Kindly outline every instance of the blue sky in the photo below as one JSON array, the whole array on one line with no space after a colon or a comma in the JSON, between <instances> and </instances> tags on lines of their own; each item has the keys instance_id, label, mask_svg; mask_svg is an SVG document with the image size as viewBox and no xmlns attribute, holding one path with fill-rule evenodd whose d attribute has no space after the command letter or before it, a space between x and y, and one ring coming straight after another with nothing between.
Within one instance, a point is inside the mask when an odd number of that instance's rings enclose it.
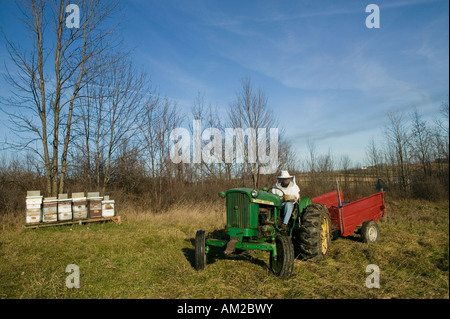
<instances>
[{"instance_id":1,"label":"blue sky","mask_svg":"<svg viewBox=\"0 0 450 319\"><path fill-rule=\"evenodd\" d=\"M174 1L124 0L121 5L125 14L122 31L126 44L134 48L133 57L136 66L145 70L160 93L174 99L182 110L188 114L197 94L202 94L206 102L218 107L220 117L224 117L227 109L240 87L241 78L250 76L254 85L264 90L268 98L269 106L274 110L299 156L306 156L308 139L314 142L321 153L329 151L336 156L347 153L354 163L363 163L366 147L372 137L381 141L382 130L387 121L386 113L391 110L409 111L415 107L430 121L437 116L441 102L448 100L449 74L449 4L448 0L331 1ZM10 36L21 25L11 13L15 8L9 1L1 0L0 22L5 33ZM372 2L380 7L380 29L368 29L365 24L366 16L365 8ZM0 49L1 68L6 57L3 45ZM0 90L4 95L5 89L2 80Z\"/></svg>"}]
</instances>

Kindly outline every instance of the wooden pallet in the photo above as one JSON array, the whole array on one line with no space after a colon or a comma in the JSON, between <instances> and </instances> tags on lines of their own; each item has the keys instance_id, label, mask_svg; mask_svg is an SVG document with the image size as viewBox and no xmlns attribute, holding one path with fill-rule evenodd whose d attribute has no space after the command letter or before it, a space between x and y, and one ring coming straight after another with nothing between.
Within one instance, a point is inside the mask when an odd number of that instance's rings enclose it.
<instances>
[{"instance_id":1,"label":"wooden pallet","mask_svg":"<svg viewBox=\"0 0 450 319\"><path fill-rule=\"evenodd\" d=\"M120 216L115 216L111 217L108 217L94 218L78 220L56 221L54 222L49 222L43 223L45 222L25 224L24 228L28 229L57 226L70 225L77 224L81 225L89 223L107 222L112 221L117 224L121 224L121 220Z\"/></svg>"}]
</instances>

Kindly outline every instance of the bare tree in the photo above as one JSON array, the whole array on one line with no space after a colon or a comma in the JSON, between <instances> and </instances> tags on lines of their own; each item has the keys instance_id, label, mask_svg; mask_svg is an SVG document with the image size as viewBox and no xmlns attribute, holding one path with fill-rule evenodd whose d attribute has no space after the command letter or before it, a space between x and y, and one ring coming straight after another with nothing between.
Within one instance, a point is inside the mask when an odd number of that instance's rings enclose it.
<instances>
[{"instance_id":1,"label":"bare tree","mask_svg":"<svg viewBox=\"0 0 450 319\"><path fill-rule=\"evenodd\" d=\"M435 147L436 147L438 153L438 157L443 157L449 164L449 102L448 101L441 103L440 110L441 118L437 119L436 122L437 126L437 130L435 131L436 143Z\"/></svg>"},{"instance_id":2,"label":"bare tree","mask_svg":"<svg viewBox=\"0 0 450 319\"><path fill-rule=\"evenodd\" d=\"M139 74L133 67L131 61L124 59L111 61L109 70L87 85L84 92L86 95L80 99L79 111L77 124L81 125L79 138L83 149L86 155L87 161L94 160L96 186L98 190L104 192L117 167L118 159L122 161L128 156L135 158L137 154L130 154L141 151L137 139L140 128L139 118L143 113L145 95L147 94L146 81L144 74ZM90 163L86 166L91 167Z\"/></svg>"},{"instance_id":3,"label":"bare tree","mask_svg":"<svg viewBox=\"0 0 450 319\"><path fill-rule=\"evenodd\" d=\"M423 119L416 108L411 115L412 119L412 126L411 137L409 140L411 147L411 158L417 162L421 165L424 177L430 177L432 173L432 169L431 165L432 159L432 148L431 150L432 143L430 143L431 139L431 132L426 123Z\"/></svg>"},{"instance_id":4,"label":"bare tree","mask_svg":"<svg viewBox=\"0 0 450 319\"><path fill-rule=\"evenodd\" d=\"M176 103L172 101L167 97L163 98L154 93L144 104L144 109L142 113L140 124L140 137L143 142L143 148L147 150L147 154L154 188L157 198L158 207L160 208L162 204L163 192L163 180L172 178L176 173L181 180L182 178L182 167L183 163L176 164L171 162L170 155L170 148L171 146L169 137L172 130L178 127L182 121L183 115L177 108Z\"/></svg>"},{"instance_id":5,"label":"bare tree","mask_svg":"<svg viewBox=\"0 0 450 319\"><path fill-rule=\"evenodd\" d=\"M382 155L381 151L377 146L375 142L374 138L372 138L366 150L366 155L367 161L369 165L375 168L376 176L378 179L380 176L380 166L382 162Z\"/></svg>"},{"instance_id":6,"label":"bare tree","mask_svg":"<svg viewBox=\"0 0 450 319\"><path fill-rule=\"evenodd\" d=\"M202 160L201 164L204 169L209 176L217 180L222 177L222 173L223 151L224 139L221 133L223 129L222 122L219 117L217 107L213 108L211 104L208 104L208 107L205 119L205 123L207 128L215 131L210 131L211 135L208 141L205 141L206 144L204 150L208 151L210 152L209 156L210 161ZM215 132L216 132L221 134L212 134ZM215 152L219 152L216 155ZM214 154L211 152L214 151ZM202 171L203 174L203 168Z\"/></svg>"},{"instance_id":7,"label":"bare tree","mask_svg":"<svg viewBox=\"0 0 450 319\"><path fill-rule=\"evenodd\" d=\"M449 121L448 123L449 117L449 102L447 101L442 103L440 107L440 113L443 118L444 121L439 121L438 125L447 136L448 136L449 132Z\"/></svg>"},{"instance_id":8,"label":"bare tree","mask_svg":"<svg viewBox=\"0 0 450 319\"><path fill-rule=\"evenodd\" d=\"M309 154L309 158L307 160L307 164L309 168L309 171L311 175L311 178L313 178L315 174L316 170L317 154L317 150L315 142L314 142L309 139L307 141L307 146Z\"/></svg>"},{"instance_id":9,"label":"bare tree","mask_svg":"<svg viewBox=\"0 0 450 319\"><path fill-rule=\"evenodd\" d=\"M141 142L144 147L144 152L148 157L147 164L147 168L150 173L150 175L153 179L160 175L157 173L157 141L159 133L155 124L158 120L159 108L161 103L161 99L159 94L155 92L151 92L147 99L145 101L143 105L144 106L143 111L141 115L140 128L141 131L139 135L141 139Z\"/></svg>"},{"instance_id":10,"label":"bare tree","mask_svg":"<svg viewBox=\"0 0 450 319\"><path fill-rule=\"evenodd\" d=\"M334 170L334 161L331 152L330 148L326 154L322 154L317 158L318 170L322 173L328 174Z\"/></svg>"},{"instance_id":11,"label":"bare tree","mask_svg":"<svg viewBox=\"0 0 450 319\"><path fill-rule=\"evenodd\" d=\"M350 157L346 154L340 157L340 167L343 172L344 178L344 186L347 187L348 185L349 171L351 163L351 161Z\"/></svg>"},{"instance_id":12,"label":"bare tree","mask_svg":"<svg viewBox=\"0 0 450 319\"><path fill-rule=\"evenodd\" d=\"M232 128L251 129L246 139L260 142L260 137L258 132L258 128L265 128L267 130L278 127L278 122L275 116L268 106L268 100L263 90L259 89L255 91L250 78L244 78L242 82L241 90L236 94L236 98L231 104L228 113L228 122ZM251 154L247 148L246 152L247 160L247 165L242 165L242 175L243 177L248 170L252 177L253 186L256 187L257 183L258 168L261 164L259 160L261 154L257 151ZM249 157L254 156L256 161L252 162ZM268 137L266 134L266 140Z\"/></svg>"},{"instance_id":13,"label":"bare tree","mask_svg":"<svg viewBox=\"0 0 450 319\"><path fill-rule=\"evenodd\" d=\"M196 121L204 122L205 118L205 106L204 97L198 92L191 109L191 112L193 120ZM200 163L196 162L192 163L193 165L194 179L198 182L200 179L200 183L203 184L204 175L203 166L203 161ZM194 134L194 126L189 123L190 129L193 136L194 142L192 143L198 143L202 146L200 142L195 140L197 138Z\"/></svg>"},{"instance_id":14,"label":"bare tree","mask_svg":"<svg viewBox=\"0 0 450 319\"><path fill-rule=\"evenodd\" d=\"M389 123L385 130L388 152L391 162L396 170L396 176L400 185L400 189L403 191L407 190L409 186L409 177L408 154L407 148L408 144L408 135L403 116L401 113L389 112L388 115Z\"/></svg>"},{"instance_id":15,"label":"bare tree","mask_svg":"<svg viewBox=\"0 0 450 319\"><path fill-rule=\"evenodd\" d=\"M282 133L279 143L279 160L278 165L284 169L286 169L291 172L291 171L295 171L299 170L298 166L297 155L294 149L292 144L285 138L283 138L283 134Z\"/></svg>"},{"instance_id":16,"label":"bare tree","mask_svg":"<svg viewBox=\"0 0 450 319\"><path fill-rule=\"evenodd\" d=\"M6 78L13 90L13 95L5 99L5 104L23 112L6 111L10 117L12 129L21 134L22 140L8 146L32 149L44 162L47 193L54 196L64 190L69 146L72 140L72 129L74 110L77 99L83 87L107 68L110 60L104 58L107 51L117 45L117 37L112 37L115 27L105 29L105 20L111 16L117 8L118 2L107 2L96 0L83 0L78 3L80 11L80 28L67 28L66 23L65 10L68 2L63 0L44 1L39 0L20 1L19 8L23 15L23 23L30 32L31 50L24 49L17 43L5 38L10 59L16 69L8 72ZM41 147L34 147L33 142L39 140Z\"/></svg>"}]
</instances>

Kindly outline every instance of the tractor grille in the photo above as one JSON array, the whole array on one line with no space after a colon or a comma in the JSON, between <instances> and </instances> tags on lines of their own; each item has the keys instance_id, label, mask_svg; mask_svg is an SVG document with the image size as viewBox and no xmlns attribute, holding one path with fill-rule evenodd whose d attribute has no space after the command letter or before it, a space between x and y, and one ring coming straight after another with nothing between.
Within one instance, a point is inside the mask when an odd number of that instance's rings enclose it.
<instances>
[{"instance_id":1,"label":"tractor grille","mask_svg":"<svg viewBox=\"0 0 450 319\"><path fill-rule=\"evenodd\" d=\"M227 196L227 221L228 227L245 228L250 228L250 204L249 199L247 195L242 193L229 193Z\"/></svg>"}]
</instances>

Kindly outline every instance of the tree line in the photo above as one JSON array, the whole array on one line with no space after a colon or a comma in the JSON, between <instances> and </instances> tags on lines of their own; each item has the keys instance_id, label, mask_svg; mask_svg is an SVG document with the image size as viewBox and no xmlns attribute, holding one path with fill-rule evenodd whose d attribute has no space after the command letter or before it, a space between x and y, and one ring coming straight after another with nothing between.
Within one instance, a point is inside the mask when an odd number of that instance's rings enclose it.
<instances>
[{"instance_id":1,"label":"tree line","mask_svg":"<svg viewBox=\"0 0 450 319\"><path fill-rule=\"evenodd\" d=\"M441 104L439 111L440 116L430 123L425 120L423 115L415 108L410 113L392 112L387 114L388 123L382 133L382 139L377 142L372 138L366 150L367 163L374 169L377 176L384 176L387 180L397 191L401 196L413 195L415 197L433 199L448 198L449 182L449 105L448 100Z\"/></svg>"}]
</instances>

